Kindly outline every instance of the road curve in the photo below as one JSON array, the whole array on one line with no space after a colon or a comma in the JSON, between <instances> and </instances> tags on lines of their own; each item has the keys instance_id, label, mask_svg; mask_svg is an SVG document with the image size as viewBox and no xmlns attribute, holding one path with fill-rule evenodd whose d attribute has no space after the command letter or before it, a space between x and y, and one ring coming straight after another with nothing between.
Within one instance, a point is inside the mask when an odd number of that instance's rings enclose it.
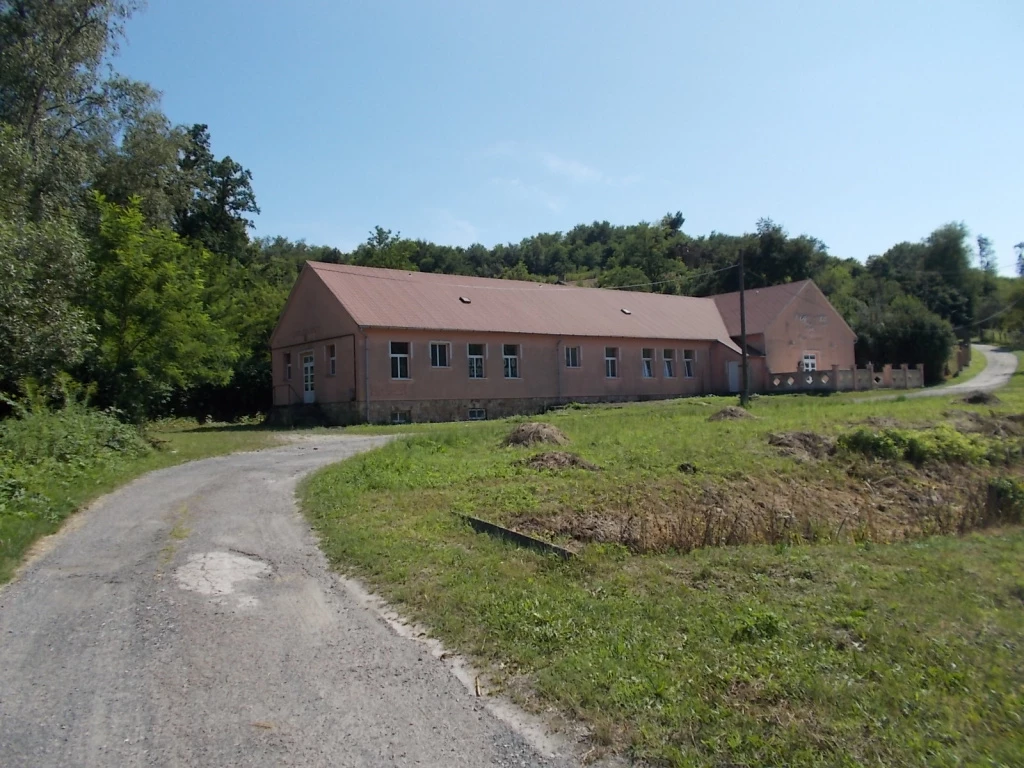
<instances>
[{"instance_id":1,"label":"road curve","mask_svg":"<svg viewBox=\"0 0 1024 768\"><path fill-rule=\"evenodd\" d=\"M971 346L973 353L980 352L986 357L986 367L974 377L965 382L937 388L922 390L908 396L914 397L953 395L979 391L991 392L1008 384L1017 367L1017 358L1014 353L988 345L975 344Z\"/></svg>"},{"instance_id":2,"label":"road curve","mask_svg":"<svg viewBox=\"0 0 1024 768\"><path fill-rule=\"evenodd\" d=\"M446 662L437 659L419 642L402 638L336 580L294 503L295 482L309 471L379 445L382 438L331 438L195 462L151 473L118 490L75 518L0 596L0 766L62 766L562 766L560 759L541 756L452 676Z\"/></svg>"}]
</instances>

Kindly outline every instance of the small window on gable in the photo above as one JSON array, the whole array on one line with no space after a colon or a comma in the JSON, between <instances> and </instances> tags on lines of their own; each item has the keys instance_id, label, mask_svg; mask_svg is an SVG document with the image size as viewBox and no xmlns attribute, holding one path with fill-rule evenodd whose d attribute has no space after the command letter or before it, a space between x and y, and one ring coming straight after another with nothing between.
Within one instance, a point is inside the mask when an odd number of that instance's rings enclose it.
<instances>
[{"instance_id":1,"label":"small window on gable","mask_svg":"<svg viewBox=\"0 0 1024 768\"><path fill-rule=\"evenodd\" d=\"M450 367L450 352L451 348L449 342L431 342L430 346L431 366L437 368L446 368Z\"/></svg>"},{"instance_id":2,"label":"small window on gable","mask_svg":"<svg viewBox=\"0 0 1024 768\"><path fill-rule=\"evenodd\" d=\"M619 352L618 348L612 347L605 347L605 366L606 378L618 378L618 356Z\"/></svg>"},{"instance_id":3,"label":"small window on gable","mask_svg":"<svg viewBox=\"0 0 1024 768\"><path fill-rule=\"evenodd\" d=\"M694 378L695 361L696 355L695 350L684 350L683 354L684 376L686 378Z\"/></svg>"},{"instance_id":4,"label":"small window on gable","mask_svg":"<svg viewBox=\"0 0 1024 768\"><path fill-rule=\"evenodd\" d=\"M650 348L642 348L642 376L646 379L654 378L654 349Z\"/></svg>"},{"instance_id":5,"label":"small window on gable","mask_svg":"<svg viewBox=\"0 0 1024 768\"><path fill-rule=\"evenodd\" d=\"M284 370L284 376L285 380L290 380L292 376L292 370L291 353L287 352L283 354Z\"/></svg>"},{"instance_id":6,"label":"small window on gable","mask_svg":"<svg viewBox=\"0 0 1024 768\"><path fill-rule=\"evenodd\" d=\"M469 420L486 420L486 410L479 408L471 408L468 412L468 416Z\"/></svg>"},{"instance_id":7,"label":"small window on gable","mask_svg":"<svg viewBox=\"0 0 1024 768\"><path fill-rule=\"evenodd\" d=\"M804 371L813 372L817 370L817 354L814 352L804 352L802 360L802 370Z\"/></svg>"},{"instance_id":8,"label":"small window on gable","mask_svg":"<svg viewBox=\"0 0 1024 768\"><path fill-rule=\"evenodd\" d=\"M485 378L485 368L484 363L486 355L486 344L471 344L467 344L468 366L468 375L470 379L481 379Z\"/></svg>"},{"instance_id":9,"label":"small window on gable","mask_svg":"<svg viewBox=\"0 0 1024 768\"><path fill-rule=\"evenodd\" d=\"M674 378L676 375L675 361L676 362L674 349L663 349L664 375L667 378Z\"/></svg>"},{"instance_id":10,"label":"small window on gable","mask_svg":"<svg viewBox=\"0 0 1024 768\"><path fill-rule=\"evenodd\" d=\"M565 347L565 364L566 368L580 368L580 346Z\"/></svg>"},{"instance_id":11,"label":"small window on gable","mask_svg":"<svg viewBox=\"0 0 1024 768\"><path fill-rule=\"evenodd\" d=\"M330 376L336 375L336 344L327 344L328 371Z\"/></svg>"},{"instance_id":12,"label":"small window on gable","mask_svg":"<svg viewBox=\"0 0 1024 768\"><path fill-rule=\"evenodd\" d=\"M391 341L390 347L391 379L410 379L410 374L409 362L410 354L410 344L407 342L397 342Z\"/></svg>"},{"instance_id":13,"label":"small window on gable","mask_svg":"<svg viewBox=\"0 0 1024 768\"><path fill-rule=\"evenodd\" d=\"M508 379L516 379L520 378L520 349L519 345L513 344L503 344L503 357L504 377Z\"/></svg>"}]
</instances>

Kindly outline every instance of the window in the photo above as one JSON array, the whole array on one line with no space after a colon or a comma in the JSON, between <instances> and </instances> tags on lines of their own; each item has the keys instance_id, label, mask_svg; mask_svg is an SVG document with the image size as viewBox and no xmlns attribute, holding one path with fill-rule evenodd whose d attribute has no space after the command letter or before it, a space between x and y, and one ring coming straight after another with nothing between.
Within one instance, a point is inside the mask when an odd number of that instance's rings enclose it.
<instances>
[{"instance_id":1,"label":"window","mask_svg":"<svg viewBox=\"0 0 1024 768\"><path fill-rule=\"evenodd\" d=\"M285 380L291 380L292 374L291 353L284 353L283 357L284 363L284 376Z\"/></svg>"},{"instance_id":2,"label":"window","mask_svg":"<svg viewBox=\"0 0 1024 768\"><path fill-rule=\"evenodd\" d=\"M580 348L577 346L565 348L565 364L566 368L580 368Z\"/></svg>"},{"instance_id":3,"label":"window","mask_svg":"<svg viewBox=\"0 0 1024 768\"><path fill-rule=\"evenodd\" d=\"M410 379L409 359L410 354L410 344L407 342L390 342L390 352L391 374L391 379Z\"/></svg>"},{"instance_id":4,"label":"window","mask_svg":"<svg viewBox=\"0 0 1024 768\"><path fill-rule=\"evenodd\" d=\"M503 344L503 353L504 377L510 379L515 379L520 378L519 363L519 345L511 344Z\"/></svg>"},{"instance_id":5,"label":"window","mask_svg":"<svg viewBox=\"0 0 1024 768\"><path fill-rule=\"evenodd\" d=\"M450 344L446 342L430 342L431 367L437 367L446 368L450 366Z\"/></svg>"},{"instance_id":6,"label":"window","mask_svg":"<svg viewBox=\"0 0 1024 768\"><path fill-rule=\"evenodd\" d=\"M411 411L392 411L391 418L391 424L407 424L411 423Z\"/></svg>"},{"instance_id":7,"label":"window","mask_svg":"<svg viewBox=\"0 0 1024 768\"><path fill-rule=\"evenodd\" d=\"M469 420L486 420L486 413L485 409L477 408L471 408L468 412L468 416Z\"/></svg>"},{"instance_id":8,"label":"window","mask_svg":"<svg viewBox=\"0 0 1024 768\"><path fill-rule=\"evenodd\" d=\"M654 350L650 348L642 348L642 374L643 378L654 378Z\"/></svg>"},{"instance_id":9,"label":"window","mask_svg":"<svg viewBox=\"0 0 1024 768\"><path fill-rule=\"evenodd\" d=\"M469 378L474 379L481 379L485 378L484 362L486 354L486 344L468 344L467 348L468 358L468 370Z\"/></svg>"},{"instance_id":10,"label":"window","mask_svg":"<svg viewBox=\"0 0 1024 768\"><path fill-rule=\"evenodd\" d=\"M675 363L675 349L663 349L664 375L667 378L673 378L676 376Z\"/></svg>"},{"instance_id":11,"label":"window","mask_svg":"<svg viewBox=\"0 0 1024 768\"><path fill-rule=\"evenodd\" d=\"M618 348L610 347L605 347L605 364L606 378L616 378L618 375Z\"/></svg>"},{"instance_id":12,"label":"window","mask_svg":"<svg viewBox=\"0 0 1024 768\"><path fill-rule=\"evenodd\" d=\"M685 378L694 378L694 371L696 354L694 350L683 350L683 372Z\"/></svg>"},{"instance_id":13,"label":"window","mask_svg":"<svg viewBox=\"0 0 1024 768\"><path fill-rule=\"evenodd\" d=\"M328 367L329 375L332 376L336 375L336 344L328 344L326 350L328 361Z\"/></svg>"},{"instance_id":14,"label":"window","mask_svg":"<svg viewBox=\"0 0 1024 768\"><path fill-rule=\"evenodd\" d=\"M804 352L802 360L802 370L813 372L817 370L817 355L813 352Z\"/></svg>"}]
</instances>

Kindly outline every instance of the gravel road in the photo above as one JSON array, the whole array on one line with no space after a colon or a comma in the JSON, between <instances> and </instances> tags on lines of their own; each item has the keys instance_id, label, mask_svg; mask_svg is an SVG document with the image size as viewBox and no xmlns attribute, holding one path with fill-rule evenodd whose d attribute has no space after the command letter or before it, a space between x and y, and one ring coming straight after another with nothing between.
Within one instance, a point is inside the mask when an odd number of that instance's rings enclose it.
<instances>
[{"instance_id":1,"label":"gravel road","mask_svg":"<svg viewBox=\"0 0 1024 768\"><path fill-rule=\"evenodd\" d=\"M1006 385L1017 368L1017 357L1012 353L989 345L973 344L973 353L982 353L986 359L986 367L976 376L966 382L900 393L860 398L855 402L863 402L893 400L901 396L909 398L927 397L956 396L978 391L992 392Z\"/></svg>"},{"instance_id":2,"label":"gravel road","mask_svg":"<svg viewBox=\"0 0 1024 768\"><path fill-rule=\"evenodd\" d=\"M311 532L293 504L296 481L309 471L380 445L382 438L316 438L280 448L199 461L145 475L75 517L0 595L0 766L69 766L566 766L565 758L541 754L453 676L448 662L437 659L423 643L402 637L330 572Z\"/></svg>"}]
</instances>

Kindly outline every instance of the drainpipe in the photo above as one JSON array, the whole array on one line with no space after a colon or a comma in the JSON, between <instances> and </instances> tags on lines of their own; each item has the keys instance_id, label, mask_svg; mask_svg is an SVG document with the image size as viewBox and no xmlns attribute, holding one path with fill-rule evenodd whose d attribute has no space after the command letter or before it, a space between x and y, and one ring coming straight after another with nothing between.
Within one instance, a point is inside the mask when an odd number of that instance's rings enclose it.
<instances>
[{"instance_id":1,"label":"drainpipe","mask_svg":"<svg viewBox=\"0 0 1024 768\"><path fill-rule=\"evenodd\" d=\"M560 337L556 342L556 358L555 362L556 370L556 375L557 399L559 404L562 404L562 388L561 384L562 380L561 373L562 368L561 363L561 350L563 341Z\"/></svg>"},{"instance_id":2,"label":"drainpipe","mask_svg":"<svg viewBox=\"0 0 1024 768\"><path fill-rule=\"evenodd\" d=\"M368 335L363 327L362 329L364 338L364 387L365 419L368 424L370 421L370 405L369 382L369 360Z\"/></svg>"}]
</instances>

